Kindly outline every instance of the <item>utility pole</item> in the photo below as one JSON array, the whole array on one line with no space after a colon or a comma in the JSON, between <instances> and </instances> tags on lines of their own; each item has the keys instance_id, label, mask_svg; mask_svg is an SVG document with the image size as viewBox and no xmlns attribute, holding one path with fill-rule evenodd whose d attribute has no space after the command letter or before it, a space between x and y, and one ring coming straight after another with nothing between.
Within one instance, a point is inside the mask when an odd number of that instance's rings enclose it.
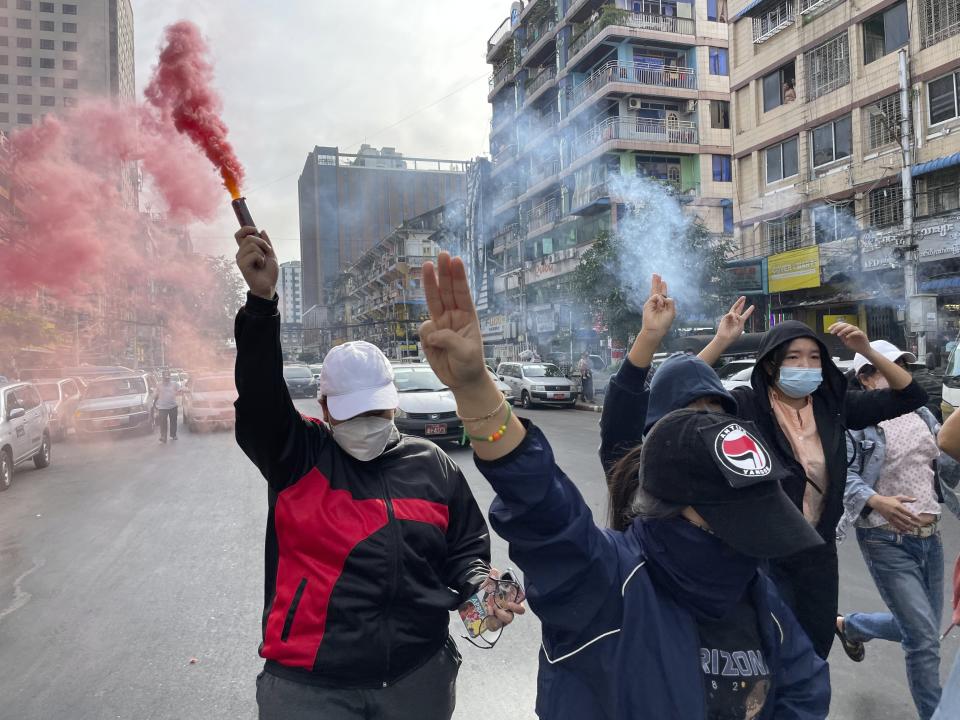
<instances>
[{"instance_id":1,"label":"utility pole","mask_svg":"<svg viewBox=\"0 0 960 720\"><path fill-rule=\"evenodd\" d=\"M907 251L904 256L904 289L906 308L907 330L908 335L913 334L913 325L919 319L914 317L912 298L918 293L917 278L919 259L913 230L914 212L914 200L912 176L913 165L912 148L912 107L907 48L901 48L899 52L899 88L901 117L900 138L902 157L901 179L903 210L903 227ZM926 355L926 342L925 333L921 331L917 333L917 356L922 360Z\"/></svg>"}]
</instances>

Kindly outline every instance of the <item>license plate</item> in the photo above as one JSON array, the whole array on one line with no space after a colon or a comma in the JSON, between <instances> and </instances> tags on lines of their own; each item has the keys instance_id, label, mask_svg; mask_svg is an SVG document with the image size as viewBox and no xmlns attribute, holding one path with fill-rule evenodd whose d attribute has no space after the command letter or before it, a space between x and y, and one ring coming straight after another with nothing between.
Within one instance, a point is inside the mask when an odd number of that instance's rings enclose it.
<instances>
[{"instance_id":1,"label":"license plate","mask_svg":"<svg viewBox=\"0 0 960 720\"><path fill-rule=\"evenodd\" d=\"M567 399L567 397L566 393L555 393L552 395L552 399L556 400L560 400Z\"/></svg>"},{"instance_id":2,"label":"license plate","mask_svg":"<svg viewBox=\"0 0 960 720\"><path fill-rule=\"evenodd\" d=\"M443 435L447 433L447 424L429 424L425 426L425 435Z\"/></svg>"},{"instance_id":3,"label":"license plate","mask_svg":"<svg viewBox=\"0 0 960 720\"><path fill-rule=\"evenodd\" d=\"M114 428L123 426L127 424L127 421L124 417L119 419L111 419L102 421L103 427L110 428Z\"/></svg>"}]
</instances>

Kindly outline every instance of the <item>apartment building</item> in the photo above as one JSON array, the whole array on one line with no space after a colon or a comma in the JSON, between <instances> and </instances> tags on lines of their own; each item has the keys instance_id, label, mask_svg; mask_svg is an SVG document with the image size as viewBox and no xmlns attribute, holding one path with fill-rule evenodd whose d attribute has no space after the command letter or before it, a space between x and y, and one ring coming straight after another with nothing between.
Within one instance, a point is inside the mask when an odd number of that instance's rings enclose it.
<instances>
[{"instance_id":1,"label":"apartment building","mask_svg":"<svg viewBox=\"0 0 960 720\"><path fill-rule=\"evenodd\" d=\"M926 331L928 349L942 349L945 335L956 336L960 301L960 4L957 0L866 0L856 3L833 0L754 0L734 5L730 33L737 255L733 267L743 289L765 307L767 324L795 317L822 331L837 317L859 322L872 336L903 342L906 309L905 264L918 259L918 292L937 296L936 324ZM901 179L905 156L901 149L900 51L906 52L910 138L915 218L912 237L904 231L904 201Z\"/></svg>"},{"instance_id":2,"label":"apartment building","mask_svg":"<svg viewBox=\"0 0 960 720\"><path fill-rule=\"evenodd\" d=\"M302 303L302 269L300 261L291 261L280 264L279 282L277 290L279 298L279 307L282 323L300 324L303 310Z\"/></svg>"},{"instance_id":3,"label":"apartment building","mask_svg":"<svg viewBox=\"0 0 960 720\"><path fill-rule=\"evenodd\" d=\"M490 139L492 199L493 259L499 269L490 309L482 318L485 341L504 359L534 345L543 357L554 348L581 350L601 342L590 318L580 315L569 289L570 274L599 233L615 227L618 203L609 181L617 176L643 175L663 182L716 234L733 232L733 203L731 117L729 97L730 66L725 0L532 0L514 3L510 14L488 41L487 60L492 67L488 100L492 107Z\"/></svg>"}]
</instances>

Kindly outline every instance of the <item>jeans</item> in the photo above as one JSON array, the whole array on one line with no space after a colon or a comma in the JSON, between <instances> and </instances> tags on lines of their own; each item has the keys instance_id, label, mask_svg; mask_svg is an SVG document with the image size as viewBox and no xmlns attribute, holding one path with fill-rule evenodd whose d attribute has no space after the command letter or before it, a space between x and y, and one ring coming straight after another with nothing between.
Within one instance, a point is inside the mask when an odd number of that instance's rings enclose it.
<instances>
[{"instance_id":1,"label":"jeans","mask_svg":"<svg viewBox=\"0 0 960 720\"><path fill-rule=\"evenodd\" d=\"M944 566L943 549L939 533L926 538L900 534L880 528L857 528L857 538L866 563L881 596L891 613L853 613L845 617L845 632L851 641L882 639L901 643L905 653L908 684L921 720L930 720L940 700L941 690L939 677L940 657L939 630L942 618Z\"/></svg>"},{"instance_id":2,"label":"jeans","mask_svg":"<svg viewBox=\"0 0 960 720\"><path fill-rule=\"evenodd\" d=\"M170 438L177 438L178 408L172 409L158 409L160 425L160 435L161 439L166 439L167 435L168 424L169 422Z\"/></svg>"}]
</instances>

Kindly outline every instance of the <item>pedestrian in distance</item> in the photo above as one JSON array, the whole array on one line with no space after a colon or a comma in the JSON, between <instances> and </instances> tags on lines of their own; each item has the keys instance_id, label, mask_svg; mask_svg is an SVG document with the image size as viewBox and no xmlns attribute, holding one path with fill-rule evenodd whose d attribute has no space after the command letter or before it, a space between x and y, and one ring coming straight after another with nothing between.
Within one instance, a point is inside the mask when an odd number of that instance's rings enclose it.
<instances>
[{"instance_id":1,"label":"pedestrian in distance","mask_svg":"<svg viewBox=\"0 0 960 720\"><path fill-rule=\"evenodd\" d=\"M860 430L917 410L928 400L926 394L907 372L871 347L866 334L851 324L837 323L828 328L849 349L862 355L886 380L890 388L870 392L848 391L846 378L836 366L824 342L806 325L797 321L786 321L767 331L762 339L750 386L734 388L731 392L738 405L738 417L755 423L768 446L781 457L790 472L783 488L826 543L797 555L770 561L770 571L782 594L809 635L818 654L826 660L835 637L839 586L839 573L835 539L837 525L842 515L848 463L845 438L847 429ZM735 338L733 334L719 333L699 355L711 366Z\"/></svg>"},{"instance_id":2,"label":"pedestrian in distance","mask_svg":"<svg viewBox=\"0 0 960 720\"><path fill-rule=\"evenodd\" d=\"M256 682L260 720L356 720L373 717L385 720L449 720L455 708L455 685L461 657L449 633L449 613L498 574L490 566L489 530L459 467L430 441L399 434L393 420L399 400L390 363L379 349L366 342L345 343L326 354L319 384L324 420L303 417L292 403L284 381L277 293L278 262L267 233L247 226L237 233L237 262L250 290L236 320L236 437L239 445L264 476L268 487L262 656L266 663ZM487 596L487 629L500 629L525 609L515 602L496 603L493 594Z\"/></svg>"},{"instance_id":3,"label":"pedestrian in distance","mask_svg":"<svg viewBox=\"0 0 960 720\"><path fill-rule=\"evenodd\" d=\"M644 448L642 485L635 499L636 514L626 532L599 529L578 489L556 464L547 439L536 426L513 415L483 368L482 337L462 261L441 252L437 267L427 262L422 272L430 317L419 332L431 367L451 390L472 435L487 438L473 444L477 466L497 493L490 511L491 525L510 545L511 556L525 573L531 607L543 623L536 708L539 718L617 720L652 718L659 720L809 720L826 718L830 694L826 666L759 566L759 558L795 553L823 542L779 487L785 469L751 426L728 414L688 409L668 414L648 435Z\"/></svg>"},{"instance_id":4,"label":"pedestrian in distance","mask_svg":"<svg viewBox=\"0 0 960 720\"><path fill-rule=\"evenodd\" d=\"M581 392L584 402L590 403L594 402L592 371L588 352L584 351L582 354L578 364L578 371L581 383Z\"/></svg>"},{"instance_id":5,"label":"pedestrian in distance","mask_svg":"<svg viewBox=\"0 0 960 720\"><path fill-rule=\"evenodd\" d=\"M944 553L938 527L942 502L956 514L960 514L960 504L953 490L960 479L960 465L938 449L937 438L941 426L926 406L915 411L847 435L847 455L853 459L848 469L844 500L846 511L837 529L838 541L844 538L850 525L855 525L857 540L867 566L890 613L854 613L837 617L837 633L848 656L856 662L864 659L864 643L877 638L900 643L905 651L908 684L921 720L929 720L938 705L941 695L939 641L943 602ZM889 384L872 363L859 353L854 360L855 375L862 387L871 392L887 389ZM904 369L916 357L883 340L870 343L874 350Z\"/></svg>"},{"instance_id":6,"label":"pedestrian in distance","mask_svg":"<svg viewBox=\"0 0 960 720\"><path fill-rule=\"evenodd\" d=\"M178 418L179 410L177 400L178 385L172 381L170 370L163 370L155 401L155 407L159 422L160 430L159 442L167 443L168 431L171 440L177 440Z\"/></svg>"}]
</instances>

